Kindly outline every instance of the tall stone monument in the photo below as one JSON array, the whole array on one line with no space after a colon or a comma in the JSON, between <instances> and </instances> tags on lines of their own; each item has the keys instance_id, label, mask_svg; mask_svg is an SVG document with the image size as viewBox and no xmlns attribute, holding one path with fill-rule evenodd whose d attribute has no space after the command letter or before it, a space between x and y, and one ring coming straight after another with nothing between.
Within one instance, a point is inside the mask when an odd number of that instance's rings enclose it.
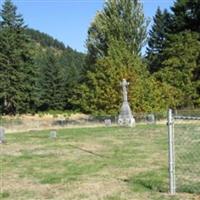
<instances>
[{"instance_id":1,"label":"tall stone monument","mask_svg":"<svg viewBox=\"0 0 200 200\"><path fill-rule=\"evenodd\" d=\"M127 91L127 87L129 84L124 78L120 84L122 87L123 98L123 102L121 107L120 112L118 119L118 124L122 126L128 126L132 127L135 126L135 120L133 116L128 102Z\"/></svg>"}]
</instances>

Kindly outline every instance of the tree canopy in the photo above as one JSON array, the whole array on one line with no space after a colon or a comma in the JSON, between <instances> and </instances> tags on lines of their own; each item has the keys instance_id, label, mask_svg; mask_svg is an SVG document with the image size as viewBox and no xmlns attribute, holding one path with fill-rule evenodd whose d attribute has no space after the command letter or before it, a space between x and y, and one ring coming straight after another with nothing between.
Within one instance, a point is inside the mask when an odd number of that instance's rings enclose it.
<instances>
[{"instance_id":1,"label":"tree canopy","mask_svg":"<svg viewBox=\"0 0 200 200\"><path fill-rule=\"evenodd\" d=\"M0 30L0 39L1 43L0 48L0 72L1 83L0 90L1 108L3 113L10 114L8 113L14 114L20 112L30 111L34 107L35 97L35 92L34 94L36 83L35 77L36 75L36 70L34 69L33 60L31 49L32 47L31 43L29 39L24 33L25 26L23 19L21 15L17 14L17 9L10 0L6 0L2 7L1 13Z\"/></svg>"},{"instance_id":2,"label":"tree canopy","mask_svg":"<svg viewBox=\"0 0 200 200\"><path fill-rule=\"evenodd\" d=\"M51 109L56 109L63 110L67 108L71 110L72 106L68 99L71 93L71 85L76 84L80 76L84 63L85 55L76 51L69 47L65 47L63 43L58 41L50 36L33 29L29 29L24 23L23 17L17 11L17 7L13 4L11 0L5 0L0 13L0 82L1 80L0 89L0 113L7 114L27 113L40 111Z\"/></svg>"},{"instance_id":3,"label":"tree canopy","mask_svg":"<svg viewBox=\"0 0 200 200\"><path fill-rule=\"evenodd\" d=\"M171 21L171 16L167 10L165 9L163 12L158 6L158 8L155 15L153 19L153 23L152 27L149 32L149 37L147 51L146 51L148 63L148 67L150 72L152 73L158 71L161 66L161 63L164 58L162 57L162 53L165 43L167 36L168 31L169 29L169 25Z\"/></svg>"},{"instance_id":4,"label":"tree canopy","mask_svg":"<svg viewBox=\"0 0 200 200\"><path fill-rule=\"evenodd\" d=\"M74 96L72 100L83 112L101 114L109 114L116 115L119 110L122 98L121 94L120 81L124 78L130 82L129 91L129 98L131 107L134 111L141 112L150 112L165 109L170 105L176 105L175 97L177 94L175 89L174 92L170 92L168 85L155 80L155 78L150 76L146 66L142 61L141 50L146 38L146 30L148 22L144 16L141 3L131 0L122 0L118 1L110 0L105 3L103 10L98 12L89 29L87 43L88 50L85 74L84 78L78 87L76 88Z\"/></svg>"},{"instance_id":5,"label":"tree canopy","mask_svg":"<svg viewBox=\"0 0 200 200\"><path fill-rule=\"evenodd\" d=\"M5 0L0 11L0 114L30 113L52 110L78 110L84 113L117 115L122 99L120 81L125 78L130 84L128 90L128 97L131 109L137 112L156 112L163 111L170 107L191 107L200 106L200 0L176 0L169 11L158 8L153 19L153 23L148 36L148 44L145 59L142 55L141 50L147 40L147 28L149 20L144 16L142 2L135 0L107 0L102 10L98 11L88 30L88 35L86 40L87 54L80 53L45 33L27 27L22 16L18 13L17 8L10 0Z\"/></svg>"},{"instance_id":6,"label":"tree canopy","mask_svg":"<svg viewBox=\"0 0 200 200\"><path fill-rule=\"evenodd\" d=\"M88 65L92 65L92 64L96 63L97 59L102 58L108 55L109 44L111 40L115 40L124 41L126 44L126 46L132 54L136 54L139 55L144 44L146 39L146 29L149 21L145 19L142 6L140 2L133 0L109 0L105 2L103 10L98 12L97 13L94 20L89 28L88 33L88 37L86 43L88 51Z\"/></svg>"},{"instance_id":7,"label":"tree canopy","mask_svg":"<svg viewBox=\"0 0 200 200\"><path fill-rule=\"evenodd\" d=\"M154 23L150 31L150 35L149 46L147 54L147 59L149 67L149 70L153 73L157 80L175 87L179 90L181 94L178 105L180 107L190 107L199 106L200 90L199 91L200 70L200 49L199 45L200 37L200 0L189 1L191 0L176 0L171 8L170 17L164 15L165 10L162 15L164 22L166 22L170 19L170 23L162 23L163 29L157 29L154 27L158 27L159 23L160 13L158 16L158 10L154 19ZM164 35L164 39L161 47L160 45L159 51L154 51L154 47L155 45L157 50L159 39L154 36L160 36L161 30L163 30Z\"/></svg>"}]
</instances>

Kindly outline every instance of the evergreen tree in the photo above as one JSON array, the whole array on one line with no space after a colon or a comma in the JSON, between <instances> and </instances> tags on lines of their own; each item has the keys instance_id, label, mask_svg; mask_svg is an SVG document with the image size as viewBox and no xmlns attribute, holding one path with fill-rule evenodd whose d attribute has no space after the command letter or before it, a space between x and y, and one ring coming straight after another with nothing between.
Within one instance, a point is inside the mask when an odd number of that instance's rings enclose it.
<instances>
[{"instance_id":1,"label":"evergreen tree","mask_svg":"<svg viewBox=\"0 0 200 200\"><path fill-rule=\"evenodd\" d=\"M25 112L35 109L35 101L36 103L35 94L36 79L35 81L36 71L33 67L32 51L30 51L31 45L29 38L23 33L25 28L24 23L22 16L17 14L17 9L15 5L9 0L5 0L4 4L2 5L2 9L0 13L1 20L0 23L0 82L1 80L0 89L1 112L8 114L14 114L18 113Z\"/></svg>"},{"instance_id":2,"label":"evergreen tree","mask_svg":"<svg viewBox=\"0 0 200 200\"><path fill-rule=\"evenodd\" d=\"M53 50L48 49L47 52L43 53L42 58L42 62L39 63L42 64L43 62L43 66L41 66L40 77L40 110L63 110L65 106L66 102L65 103L66 97L65 99L66 88L66 84L64 76L65 75L64 70L59 64L58 59L58 58Z\"/></svg>"},{"instance_id":3,"label":"evergreen tree","mask_svg":"<svg viewBox=\"0 0 200 200\"><path fill-rule=\"evenodd\" d=\"M25 30L26 34L30 36L32 40L33 40L39 43L40 44L44 47L51 47L59 50L63 50L64 51L66 49L64 44L63 43L58 41L58 40L53 38L53 37L48 35L48 34L40 32L40 31L29 28L26 28Z\"/></svg>"},{"instance_id":4,"label":"evergreen tree","mask_svg":"<svg viewBox=\"0 0 200 200\"><path fill-rule=\"evenodd\" d=\"M111 115L116 115L118 112L121 105L122 99L121 89L120 85L120 81L124 78L130 82L128 95L129 102L132 109L136 112L148 112L165 110L169 106L175 106L177 102L175 97L178 95L175 88L173 88L165 84L163 84L157 81L152 77L150 77L147 70L141 60L137 55L133 56L126 47L125 43L121 41L116 41L114 40L110 42L108 50L108 56L98 60L95 66L95 70L89 71L88 72L84 83L77 89L76 94L73 99L73 103L81 107L82 112L104 115L108 114Z\"/></svg>"},{"instance_id":5,"label":"evergreen tree","mask_svg":"<svg viewBox=\"0 0 200 200\"><path fill-rule=\"evenodd\" d=\"M55 48L50 48L39 45L35 42L35 58L34 60L35 66L39 68L39 73L38 78L39 80L37 84L38 89L37 93L39 101L38 106L39 104L38 110L45 111L50 110L48 109L55 110L61 110L66 109L70 110L73 109L73 104L69 100L73 94L73 90L74 86L78 84L78 80L80 79L80 75L83 67L85 55L76 51L69 47L65 48L65 50L59 50Z\"/></svg>"},{"instance_id":6,"label":"evergreen tree","mask_svg":"<svg viewBox=\"0 0 200 200\"><path fill-rule=\"evenodd\" d=\"M126 0L117 1L111 0L106 2L105 7L102 12L98 12L95 19L88 32L88 38L87 42L88 48L88 61L84 80L80 86L76 88L72 101L76 105L80 107L82 111L89 113L104 114L108 114L117 115L122 99L120 84L120 81L124 78L130 82L129 91L129 101L132 109L137 112L159 111L157 109L166 109L167 105L177 104L173 97L177 94L173 87L170 93L169 87L170 89L171 87L161 83L150 77L147 68L142 62L139 52L143 43L146 29L146 22L143 14L141 11L141 4L136 1Z\"/></svg>"},{"instance_id":7,"label":"evergreen tree","mask_svg":"<svg viewBox=\"0 0 200 200\"><path fill-rule=\"evenodd\" d=\"M171 8L171 9L173 13L173 23L171 23L171 32L174 33L178 33L182 31L189 30L191 31L200 33L200 0L176 0Z\"/></svg>"},{"instance_id":8,"label":"evergreen tree","mask_svg":"<svg viewBox=\"0 0 200 200\"><path fill-rule=\"evenodd\" d=\"M97 14L88 31L88 38L86 44L88 49L87 64L87 68L92 68L93 64L95 64L98 58L102 58L108 55L108 47L109 41L113 39L123 41L125 42L127 47L131 53L136 55L140 54L141 49L144 44L146 36L146 28L148 23L144 16L142 9L142 5L139 1L133 0L107 0L102 11L97 13Z\"/></svg>"},{"instance_id":9,"label":"evergreen tree","mask_svg":"<svg viewBox=\"0 0 200 200\"><path fill-rule=\"evenodd\" d=\"M106 2L102 11L98 12L88 31L88 36L87 43L88 52L86 60L86 65L83 72L84 76L82 80L82 85L76 89L75 95L72 99L72 102L78 106L80 105L83 111L90 112L103 111L103 106L101 102L106 102L104 98L109 98L105 92L103 92L103 87L106 86L114 90L121 80L123 75L125 76L129 71L130 65L126 66L125 54L119 55L123 57L118 60L122 62L115 66L103 65L104 59L113 58L110 52L114 53L115 48L124 50L134 57L140 55L141 46L143 46L146 35L146 30L147 22L142 11L142 5L138 1L132 0L110 0ZM108 107L104 110L109 113L116 111L116 107L112 108L112 103L105 105ZM121 74L120 77L112 78L116 73ZM115 90L120 97L120 87L119 90ZM116 100L113 96L113 100L119 102L119 97ZM101 78L101 76L103 76L104 84ZM78 101L80 97L82 101ZM119 104L115 104L117 107Z\"/></svg>"},{"instance_id":10,"label":"evergreen tree","mask_svg":"<svg viewBox=\"0 0 200 200\"><path fill-rule=\"evenodd\" d=\"M199 94L200 88L200 67L199 63L200 53L200 49L199 34L197 33L187 31L176 34L171 34L168 39L164 50L163 55L165 59L162 64L164 68L155 74L158 80L165 82L179 89L182 94L182 98L179 99L179 106L191 106L200 105L200 92Z\"/></svg>"},{"instance_id":11,"label":"evergreen tree","mask_svg":"<svg viewBox=\"0 0 200 200\"><path fill-rule=\"evenodd\" d=\"M161 64L164 58L162 56L162 52L164 48L165 41L167 37L167 33L169 32L168 27L170 23L170 15L166 9L162 12L160 8L158 6L158 8L155 15L153 19L153 24L151 29L149 32L149 38L147 50L147 57L149 71L152 73L157 71L162 67Z\"/></svg>"},{"instance_id":12,"label":"evergreen tree","mask_svg":"<svg viewBox=\"0 0 200 200\"><path fill-rule=\"evenodd\" d=\"M63 70L64 74L65 90L65 109L73 109L73 102L72 104L69 100L71 97L73 93L73 89L75 85L77 85L80 78L81 70L82 72L82 66L84 61L83 57L84 58L80 53L80 55L76 52L75 52L70 48L68 48L68 50L63 52L59 57L59 64Z\"/></svg>"},{"instance_id":13,"label":"evergreen tree","mask_svg":"<svg viewBox=\"0 0 200 200\"><path fill-rule=\"evenodd\" d=\"M199 45L200 37L200 0L189 1L191 0L176 0L171 8L172 12L170 21L169 25L165 24L165 32L167 36L164 41L164 46L158 55L159 69L162 68L158 73L155 73L155 77L159 80L175 87L180 91L181 95L179 99L179 106L195 106L199 105L200 99L200 70L200 66L199 62L200 56L200 49ZM150 61L150 69L152 63ZM151 40L153 37L151 35Z\"/></svg>"}]
</instances>

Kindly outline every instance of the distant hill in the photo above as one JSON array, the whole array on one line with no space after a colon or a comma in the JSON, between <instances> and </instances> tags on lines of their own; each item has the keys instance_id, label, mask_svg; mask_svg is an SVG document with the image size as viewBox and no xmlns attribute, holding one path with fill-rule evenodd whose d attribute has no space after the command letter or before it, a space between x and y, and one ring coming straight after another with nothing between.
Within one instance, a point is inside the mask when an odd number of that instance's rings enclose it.
<instances>
[{"instance_id":1,"label":"distant hill","mask_svg":"<svg viewBox=\"0 0 200 200\"><path fill-rule=\"evenodd\" d=\"M31 28L27 28L24 33L29 36L32 41L32 50L34 57L34 65L37 70L37 97L38 95L37 109L41 111L51 110L63 110L67 109L72 110L73 106L70 100L74 86L78 85L78 83L83 73L82 74L85 64L85 54L77 51L68 46L65 46L64 43L58 40L47 34Z\"/></svg>"},{"instance_id":2,"label":"distant hill","mask_svg":"<svg viewBox=\"0 0 200 200\"><path fill-rule=\"evenodd\" d=\"M32 40L39 44L45 49L54 49L56 53L57 52L64 55L66 64L69 68L71 67L75 67L80 73L80 71L83 67L85 59L85 54L77 51L68 46L66 47L63 42L60 41L47 34L31 28L27 28L25 31L27 35L29 35Z\"/></svg>"},{"instance_id":3,"label":"distant hill","mask_svg":"<svg viewBox=\"0 0 200 200\"><path fill-rule=\"evenodd\" d=\"M51 36L47 34L31 28L28 28L25 30L27 35L28 35L35 41L39 43L44 47L51 47L61 50L65 50L66 47L65 47L64 43L59 41L56 39L55 39Z\"/></svg>"}]
</instances>

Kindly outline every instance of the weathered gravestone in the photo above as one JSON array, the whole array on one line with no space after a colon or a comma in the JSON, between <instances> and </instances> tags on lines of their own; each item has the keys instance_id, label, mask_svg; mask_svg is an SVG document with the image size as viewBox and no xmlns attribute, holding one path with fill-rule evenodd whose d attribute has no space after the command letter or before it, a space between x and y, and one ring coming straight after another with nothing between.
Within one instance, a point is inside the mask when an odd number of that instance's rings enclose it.
<instances>
[{"instance_id":1,"label":"weathered gravestone","mask_svg":"<svg viewBox=\"0 0 200 200\"><path fill-rule=\"evenodd\" d=\"M5 142L5 129L1 127L0 128L0 144Z\"/></svg>"},{"instance_id":2,"label":"weathered gravestone","mask_svg":"<svg viewBox=\"0 0 200 200\"><path fill-rule=\"evenodd\" d=\"M148 124L155 124L156 122L155 115L153 114L149 114L146 116L146 120Z\"/></svg>"},{"instance_id":3,"label":"weathered gravestone","mask_svg":"<svg viewBox=\"0 0 200 200\"><path fill-rule=\"evenodd\" d=\"M57 137L57 131L55 130L51 130L50 133L50 138L52 139L56 139Z\"/></svg>"},{"instance_id":4,"label":"weathered gravestone","mask_svg":"<svg viewBox=\"0 0 200 200\"><path fill-rule=\"evenodd\" d=\"M109 127L110 125L111 127L112 121L111 123L111 119L106 119L104 120L105 126Z\"/></svg>"},{"instance_id":5,"label":"weathered gravestone","mask_svg":"<svg viewBox=\"0 0 200 200\"><path fill-rule=\"evenodd\" d=\"M127 87L129 84L124 78L120 85L122 86L123 100L123 101L120 112L118 119L118 124L122 126L129 126L131 127L135 126L135 120L133 116L128 102L127 91Z\"/></svg>"}]
</instances>

